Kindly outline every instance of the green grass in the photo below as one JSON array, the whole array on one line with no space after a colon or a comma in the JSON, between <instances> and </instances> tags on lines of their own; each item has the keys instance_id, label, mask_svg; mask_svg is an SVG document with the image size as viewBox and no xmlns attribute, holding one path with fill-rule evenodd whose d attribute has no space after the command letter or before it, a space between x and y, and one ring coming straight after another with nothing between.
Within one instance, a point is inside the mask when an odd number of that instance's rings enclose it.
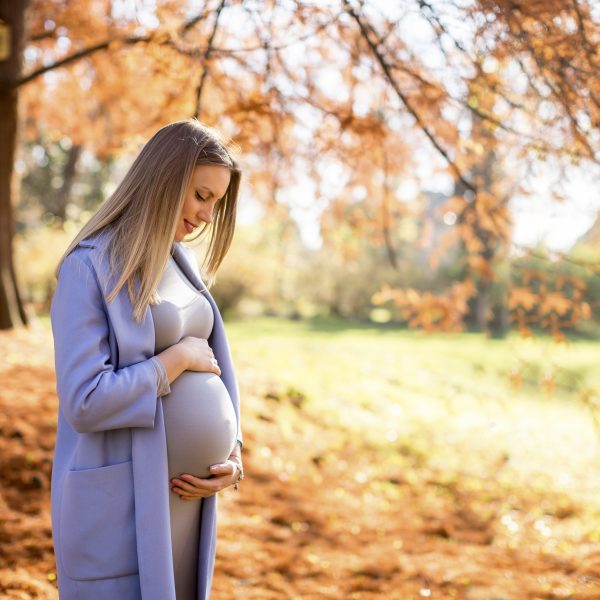
<instances>
[{"instance_id":1,"label":"green grass","mask_svg":"<svg viewBox=\"0 0 600 600\"><path fill-rule=\"evenodd\" d=\"M599 343L579 340L568 345L558 344L546 336L525 340L514 334L503 340L491 340L480 334L427 334L418 331L396 330L387 326L346 323L332 320L294 321L272 318L261 319L227 322L227 328L235 360L257 382L284 390L298 390L306 396L306 410L322 417L332 426L341 427L387 453L397 452L402 443L411 443L439 468L457 469L484 476L517 479L527 484L558 488L588 499L599 496L600 484L596 475L600 449L599 437L588 409L580 400L586 389L600 392ZM544 376L555 379L554 392L548 393L540 381ZM521 372L522 384L519 390L512 384L511 374ZM495 471L502 462L501 472Z\"/></svg>"},{"instance_id":2,"label":"green grass","mask_svg":"<svg viewBox=\"0 0 600 600\"><path fill-rule=\"evenodd\" d=\"M277 318L227 321L226 326L244 398L274 390L284 395L303 394L303 408L331 428L344 430L361 442L379 448L383 461L405 451L450 474L459 472L561 491L600 507L600 435L582 397L587 389L600 404L600 342L574 339L569 345L558 344L546 335L527 340L514 333L504 340L488 339L480 333L431 334L410 330L398 330L388 325L353 323L331 319L296 321ZM556 386L550 395L540 383L544 376L553 376ZM522 385L518 390L510 381L515 370L521 373Z\"/></svg>"}]
</instances>

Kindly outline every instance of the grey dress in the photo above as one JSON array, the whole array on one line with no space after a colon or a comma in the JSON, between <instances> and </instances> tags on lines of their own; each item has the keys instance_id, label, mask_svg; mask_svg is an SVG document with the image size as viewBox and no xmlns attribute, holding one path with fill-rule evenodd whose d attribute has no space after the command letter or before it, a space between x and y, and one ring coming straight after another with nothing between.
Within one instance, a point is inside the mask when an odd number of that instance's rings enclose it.
<instances>
[{"instance_id":1,"label":"grey dress","mask_svg":"<svg viewBox=\"0 0 600 600\"><path fill-rule=\"evenodd\" d=\"M235 447L237 430L237 422L231 399L224 384L219 376L210 372L185 371L169 385L167 381L163 391L171 390L162 397L167 443L169 479L187 473L203 478L210 476L209 466L226 461ZM211 305L201 292L189 281L172 256L170 256L157 289L162 303L150 306L155 328L155 354L159 353L188 335L208 339L213 327L214 316ZM197 571L200 519L203 500L182 500L179 495L170 491L170 512L173 559L177 600L197 600Z\"/></svg>"}]
</instances>

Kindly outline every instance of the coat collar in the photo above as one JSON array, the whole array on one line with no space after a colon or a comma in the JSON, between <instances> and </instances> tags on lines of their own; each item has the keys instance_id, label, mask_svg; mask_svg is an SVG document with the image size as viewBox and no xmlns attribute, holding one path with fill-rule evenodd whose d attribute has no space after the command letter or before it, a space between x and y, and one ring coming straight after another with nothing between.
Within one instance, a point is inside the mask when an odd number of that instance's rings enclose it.
<instances>
[{"instance_id":1,"label":"coat collar","mask_svg":"<svg viewBox=\"0 0 600 600\"><path fill-rule=\"evenodd\" d=\"M182 269L184 273L197 289L201 291L208 291L206 286L198 276L190 261L194 259L188 254L193 254L193 250L179 242L174 242L172 255L178 266Z\"/></svg>"}]
</instances>

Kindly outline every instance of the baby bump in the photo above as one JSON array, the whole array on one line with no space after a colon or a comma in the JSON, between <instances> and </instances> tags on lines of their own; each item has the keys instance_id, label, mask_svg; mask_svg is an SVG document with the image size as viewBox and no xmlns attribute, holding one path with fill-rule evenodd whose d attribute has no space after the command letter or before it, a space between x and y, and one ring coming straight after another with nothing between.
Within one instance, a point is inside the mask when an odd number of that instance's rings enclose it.
<instances>
[{"instance_id":1,"label":"baby bump","mask_svg":"<svg viewBox=\"0 0 600 600\"><path fill-rule=\"evenodd\" d=\"M209 467L213 464L224 462L229 456L234 447L237 431L237 420L229 394L220 377L213 373L186 371L170 384L171 393L163 398L163 402L170 477L175 477L185 472L204 478L210 475Z\"/></svg>"}]
</instances>

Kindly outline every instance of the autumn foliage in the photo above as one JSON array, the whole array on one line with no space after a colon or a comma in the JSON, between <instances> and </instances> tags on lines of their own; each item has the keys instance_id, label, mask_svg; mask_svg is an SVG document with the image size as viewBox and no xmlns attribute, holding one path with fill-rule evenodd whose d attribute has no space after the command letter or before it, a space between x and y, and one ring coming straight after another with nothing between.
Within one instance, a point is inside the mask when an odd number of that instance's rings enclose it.
<instances>
[{"instance_id":1,"label":"autumn foliage","mask_svg":"<svg viewBox=\"0 0 600 600\"><path fill-rule=\"evenodd\" d=\"M398 268L398 232L409 215L399 198L401 185L410 182L423 190L436 177L452 182L443 212L452 215L453 225L430 255L432 267L449 248L460 246L464 263L460 280L441 293L428 290L381 290L374 303L393 296L412 326L456 330L468 311L480 329L486 329L493 318L506 328L511 320L526 334L534 323L560 337L562 329L590 316L582 283L572 280L573 294L560 282L532 289L534 274L510 273L515 253L524 251L514 245L511 201L534 202L535 168L542 163L550 164L556 180L548 199L559 202L565 198L561 183L567 169L597 169L600 126L599 18L593 2L479 0L468 4L421 0L379 4L345 0L333 4L224 1L194 3L160 2L152 7L85 0L68 1L32 0L27 13L23 68L13 87L19 91L20 141L68 139L76 154L83 148L100 158L134 150L164 122L193 115L226 131L242 146L249 194L265 208L289 220L295 207L286 196L293 185L305 185L319 219L324 247L351 262L357 254L356 237L385 247L388 262ZM491 305L492 290L500 289L501 302ZM526 308L535 295L537 310Z\"/></svg>"}]
</instances>

